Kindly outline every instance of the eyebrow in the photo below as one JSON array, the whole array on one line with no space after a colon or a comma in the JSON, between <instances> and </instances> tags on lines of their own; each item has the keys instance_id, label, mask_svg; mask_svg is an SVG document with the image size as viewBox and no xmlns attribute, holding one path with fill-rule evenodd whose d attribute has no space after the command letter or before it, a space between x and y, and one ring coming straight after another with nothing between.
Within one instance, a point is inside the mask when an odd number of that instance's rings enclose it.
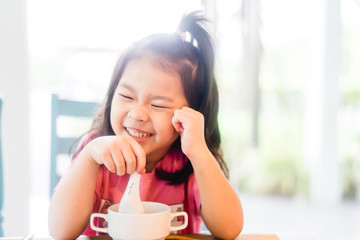
<instances>
[{"instance_id":1,"label":"eyebrow","mask_svg":"<svg viewBox=\"0 0 360 240\"><path fill-rule=\"evenodd\" d=\"M170 103L173 103L174 101L174 99L170 97L166 96L158 95L152 95L151 98L153 100L161 100L166 101ZM127 89L132 92L136 92L134 88L131 86L125 83L121 83L121 81L118 86L119 87L123 87Z\"/></svg>"}]
</instances>

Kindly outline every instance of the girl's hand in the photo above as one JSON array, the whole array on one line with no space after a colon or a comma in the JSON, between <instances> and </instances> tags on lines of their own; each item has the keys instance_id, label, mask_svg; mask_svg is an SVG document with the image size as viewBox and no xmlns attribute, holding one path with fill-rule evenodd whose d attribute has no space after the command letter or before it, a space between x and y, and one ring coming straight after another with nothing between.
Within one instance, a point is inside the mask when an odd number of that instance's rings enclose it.
<instances>
[{"instance_id":1,"label":"girl's hand","mask_svg":"<svg viewBox=\"0 0 360 240\"><path fill-rule=\"evenodd\" d=\"M204 116L199 112L195 110L188 107L183 107L174 111L174 115L172 119L172 123L176 131L180 134L181 140L181 145L183 153L190 159L197 153L202 149L207 149L206 142L204 136Z\"/></svg>"},{"instance_id":2,"label":"girl's hand","mask_svg":"<svg viewBox=\"0 0 360 240\"><path fill-rule=\"evenodd\" d=\"M139 173L144 173L145 169L146 161L146 156L144 151L140 144L133 139L132 137L128 136L102 136L94 139L85 147L89 149L91 159L95 162L100 165L104 164L111 172L121 176L126 173L130 174L136 171Z\"/></svg>"}]
</instances>

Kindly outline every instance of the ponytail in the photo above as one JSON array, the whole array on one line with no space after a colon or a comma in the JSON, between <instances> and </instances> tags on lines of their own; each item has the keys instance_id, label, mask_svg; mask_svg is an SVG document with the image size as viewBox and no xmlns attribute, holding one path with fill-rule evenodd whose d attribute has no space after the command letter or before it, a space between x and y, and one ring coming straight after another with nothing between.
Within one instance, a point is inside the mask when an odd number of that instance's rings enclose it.
<instances>
[{"instance_id":1,"label":"ponytail","mask_svg":"<svg viewBox=\"0 0 360 240\"><path fill-rule=\"evenodd\" d=\"M200 12L196 11L183 16L178 27L177 33L185 44L196 53L197 59L198 59L193 78L194 83L191 88L185 89L190 84L183 83L185 95L191 95L186 97L189 99L195 99L197 100L188 102L196 102L198 106L190 106L202 113L205 119L205 139L208 146L213 155L214 155L227 178L229 175L227 166L223 159L223 155L220 144L221 144L221 139L218 121L219 101L219 96L214 74L214 42L212 37L206 29L208 21Z\"/></svg>"}]
</instances>

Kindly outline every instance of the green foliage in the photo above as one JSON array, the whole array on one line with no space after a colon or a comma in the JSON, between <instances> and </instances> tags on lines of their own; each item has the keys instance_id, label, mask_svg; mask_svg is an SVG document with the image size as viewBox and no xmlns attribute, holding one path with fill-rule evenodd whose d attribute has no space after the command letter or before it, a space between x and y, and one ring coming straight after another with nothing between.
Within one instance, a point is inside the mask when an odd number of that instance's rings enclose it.
<instances>
[{"instance_id":1,"label":"green foliage","mask_svg":"<svg viewBox=\"0 0 360 240\"><path fill-rule=\"evenodd\" d=\"M343 146L341 155L343 160L342 170L343 176L343 194L344 198L357 200L356 199L360 200L360 132L353 131L351 135L348 132L348 136L343 139Z\"/></svg>"}]
</instances>

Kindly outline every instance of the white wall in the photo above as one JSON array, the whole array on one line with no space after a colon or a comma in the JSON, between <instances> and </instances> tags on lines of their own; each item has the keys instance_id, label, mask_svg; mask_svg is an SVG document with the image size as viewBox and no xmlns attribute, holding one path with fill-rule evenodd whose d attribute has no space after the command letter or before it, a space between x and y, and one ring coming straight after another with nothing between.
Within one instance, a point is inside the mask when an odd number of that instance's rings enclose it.
<instances>
[{"instance_id":1,"label":"white wall","mask_svg":"<svg viewBox=\"0 0 360 240\"><path fill-rule=\"evenodd\" d=\"M29 94L28 71L28 55L26 31L26 0L0 0L0 93L4 99L3 110L3 160L4 182L4 203L3 214L4 220L3 227L5 236L21 236L27 234L28 230L29 206L30 171L29 144Z\"/></svg>"},{"instance_id":2,"label":"white wall","mask_svg":"<svg viewBox=\"0 0 360 240\"><path fill-rule=\"evenodd\" d=\"M313 25L311 31L311 51L309 54L311 72L305 90L305 133L304 140L305 150L305 155L310 171L310 196L312 201L322 203L335 203L341 200L341 167L339 159L338 138L338 124L339 86L339 82L341 51L341 7L340 0L322 0L320 1L313 1L311 10L316 8L309 15L313 20Z\"/></svg>"}]
</instances>

